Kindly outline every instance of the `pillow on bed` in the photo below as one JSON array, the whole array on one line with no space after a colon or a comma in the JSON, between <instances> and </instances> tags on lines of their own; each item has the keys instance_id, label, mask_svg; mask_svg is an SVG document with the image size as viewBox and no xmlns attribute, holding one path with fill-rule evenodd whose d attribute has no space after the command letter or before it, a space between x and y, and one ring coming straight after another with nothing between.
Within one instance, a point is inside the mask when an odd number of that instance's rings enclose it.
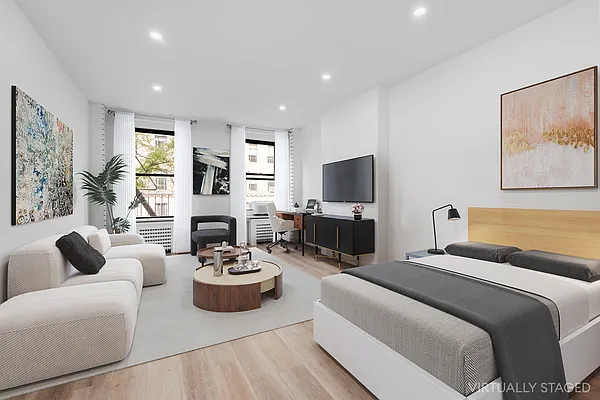
<instances>
[{"instance_id":1,"label":"pillow on bed","mask_svg":"<svg viewBox=\"0 0 600 400\"><path fill-rule=\"evenodd\" d=\"M460 243L455 243L448 245L445 249L448 254L465 257L500 263L506 262L506 258L511 254L522 250L512 246L506 246L483 243L475 242L462 242Z\"/></svg>"},{"instance_id":2,"label":"pillow on bed","mask_svg":"<svg viewBox=\"0 0 600 400\"><path fill-rule=\"evenodd\" d=\"M593 282L600 279L600 260L589 259L535 250L528 250L511 254L507 259L509 263L515 266L570 278L576 279L588 282Z\"/></svg>"}]
</instances>

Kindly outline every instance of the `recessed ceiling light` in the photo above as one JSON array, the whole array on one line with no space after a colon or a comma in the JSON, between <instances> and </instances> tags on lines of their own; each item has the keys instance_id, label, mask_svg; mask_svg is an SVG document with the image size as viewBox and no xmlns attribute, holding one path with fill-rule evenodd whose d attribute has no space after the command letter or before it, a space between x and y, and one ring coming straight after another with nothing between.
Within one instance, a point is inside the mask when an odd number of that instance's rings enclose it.
<instances>
[{"instance_id":1,"label":"recessed ceiling light","mask_svg":"<svg viewBox=\"0 0 600 400\"><path fill-rule=\"evenodd\" d=\"M149 34L150 37L154 40L158 42L164 42L163 35L158 32L154 31L151 31Z\"/></svg>"},{"instance_id":2,"label":"recessed ceiling light","mask_svg":"<svg viewBox=\"0 0 600 400\"><path fill-rule=\"evenodd\" d=\"M155 92L162 92L162 87L159 85L153 85L152 87Z\"/></svg>"},{"instance_id":3,"label":"recessed ceiling light","mask_svg":"<svg viewBox=\"0 0 600 400\"><path fill-rule=\"evenodd\" d=\"M284 105L280 105L279 108L280 111L284 111L286 110L286 106Z\"/></svg>"},{"instance_id":4,"label":"recessed ceiling light","mask_svg":"<svg viewBox=\"0 0 600 400\"><path fill-rule=\"evenodd\" d=\"M325 81L329 81L331 79L331 75L329 74L323 74L322 76L322 80Z\"/></svg>"},{"instance_id":5,"label":"recessed ceiling light","mask_svg":"<svg viewBox=\"0 0 600 400\"><path fill-rule=\"evenodd\" d=\"M427 13L427 8L423 7L418 7L413 11L413 15L417 17L420 17Z\"/></svg>"}]
</instances>

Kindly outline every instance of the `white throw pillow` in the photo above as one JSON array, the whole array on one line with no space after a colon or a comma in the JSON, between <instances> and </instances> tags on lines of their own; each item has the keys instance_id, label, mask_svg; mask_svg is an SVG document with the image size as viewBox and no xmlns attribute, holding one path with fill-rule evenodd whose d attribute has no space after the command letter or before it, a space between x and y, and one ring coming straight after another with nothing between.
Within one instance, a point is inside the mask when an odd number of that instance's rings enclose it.
<instances>
[{"instance_id":1,"label":"white throw pillow","mask_svg":"<svg viewBox=\"0 0 600 400\"><path fill-rule=\"evenodd\" d=\"M100 229L96 233L89 236L88 239L89 244L95 249L102 254L104 254L110 249L111 245L111 241L108 233L106 229Z\"/></svg>"}]
</instances>

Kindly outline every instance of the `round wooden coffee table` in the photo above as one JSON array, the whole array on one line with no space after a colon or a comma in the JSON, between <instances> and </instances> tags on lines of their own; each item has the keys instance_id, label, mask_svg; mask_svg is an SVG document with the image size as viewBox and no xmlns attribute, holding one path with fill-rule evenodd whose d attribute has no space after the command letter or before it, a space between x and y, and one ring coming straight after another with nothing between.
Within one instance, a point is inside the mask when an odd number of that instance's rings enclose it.
<instances>
[{"instance_id":1,"label":"round wooden coffee table","mask_svg":"<svg viewBox=\"0 0 600 400\"><path fill-rule=\"evenodd\" d=\"M205 263L205 259L213 260L214 256L213 248L204 248L197 251L197 256L198 260L201 264L204 268ZM237 259L241 253L241 248L238 246L232 246L234 251L228 252L223 252L223 258L225 262ZM250 261L252 257L251 251L247 250Z\"/></svg>"},{"instance_id":2,"label":"round wooden coffee table","mask_svg":"<svg viewBox=\"0 0 600 400\"><path fill-rule=\"evenodd\" d=\"M193 304L201 309L219 312L234 312L251 310L261 307L261 293L272 291L275 299L280 299L283 289L283 272L281 266L269 261L258 261L261 268L260 272L238 275L230 275L227 271L228 266L224 266L223 276L213 277L213 267L198 268L193 277Z\"/></svg>"}]
</instances>

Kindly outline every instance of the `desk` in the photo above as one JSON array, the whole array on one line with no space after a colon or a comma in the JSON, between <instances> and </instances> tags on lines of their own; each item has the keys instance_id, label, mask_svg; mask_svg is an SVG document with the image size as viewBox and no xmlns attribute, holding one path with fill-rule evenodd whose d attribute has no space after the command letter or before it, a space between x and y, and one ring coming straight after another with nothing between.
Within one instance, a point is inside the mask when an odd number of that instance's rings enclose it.
<instances>
[{"instance_id":1,"label":"desk","mask_svg":"<svg viewBox=\"0 0 600 400\"><path fill-rule=\"evenodd\" d=\"M286 211L278 210L276 213L277 216L285 220L294 220L294 229L300 231L300 242L302 250L302 256L304 256L305 250L305 243L304 232L306 229L306 225L305 221L307 215L311 215L311 213L303 212Z\"/></svg>"}]
</instances>

